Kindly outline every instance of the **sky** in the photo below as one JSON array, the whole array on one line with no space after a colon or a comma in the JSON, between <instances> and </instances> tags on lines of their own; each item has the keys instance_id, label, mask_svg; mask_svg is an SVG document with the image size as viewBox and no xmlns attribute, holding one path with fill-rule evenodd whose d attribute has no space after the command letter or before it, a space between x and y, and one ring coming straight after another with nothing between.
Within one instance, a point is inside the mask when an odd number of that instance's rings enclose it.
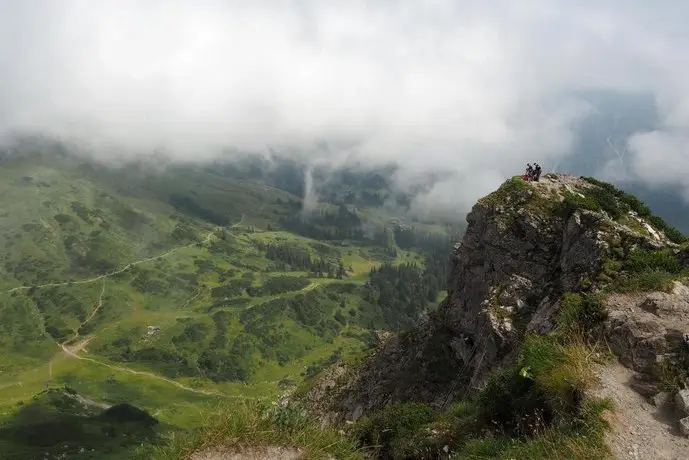
<instances>
[{"instance_id":1,"label":"sky","mask_svg":"<svg viewBox=\"0 0 689 460\"><path fill-rule=\"evenodd\" d=\"M630 162L629 175L645 184L676 186L689 200L689 55L687 51L689 2L681 0L519 0L381 0L375 1L233 0L0 0L0 138L8 139L15 132L38 131L87 144L100 157L147 154L161 149L177 159L196 161L217 157L225 146L247 151L286 150L307 152L319 161L354 159L379 165L393 160L409 171L438 170L455 173L454 180L440 184L427 200L463 206L495 188L504 178L521 173L527 160L553 166L571 151L574 139L572 125L592 111L591 105L574 94L581 89L650 92L656 102L661 119L655 131L632 134L624 143Z\"/></svg>"}]
</instances>

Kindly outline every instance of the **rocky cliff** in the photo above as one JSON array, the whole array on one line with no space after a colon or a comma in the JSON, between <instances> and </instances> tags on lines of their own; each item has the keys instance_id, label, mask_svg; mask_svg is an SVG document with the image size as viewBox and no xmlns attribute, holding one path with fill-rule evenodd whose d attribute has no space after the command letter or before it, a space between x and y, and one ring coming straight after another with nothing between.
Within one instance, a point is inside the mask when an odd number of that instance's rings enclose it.
<instances>
[{"instance_id":1,"label":"rocky cliff","mask_svg":"<svg viewBox=\"0 0 689 460\"><path fill-rule=\"evenodd\" d=\"M506 181L498 190L479 200L467 216L468 226L465 236L452 252L452 269L446 300L414 330L381 343L379 349L357 366L338 364L313 386L305 399L322 414L325 423L357 419L363 414L393 403L414 401L425 402L441 407L483 385L492 370L515 358L524 335L530 332L546 334L554 327L564 292L597 292L629 278L624 261L637 252L671 253L673 273L678 273L687 262L686 251L671 240L679 241L677 235L635 199L606 184L566 175L547 175L538 182L525 182L518 178ZM651 363L678 348L684 333L689 333L686 322L676 322L680 330L670 330L675 317L689 314L689 304L672 301L672 295L686 296L687 287L677 284L670 292L657 294L649 300L639 294L621 294L610 301L612 312L604 329L614 350L625 363L639 371L650 372ZM667 315L662 321L649 321L648 315Z\"/></svg>"}]
</instances>

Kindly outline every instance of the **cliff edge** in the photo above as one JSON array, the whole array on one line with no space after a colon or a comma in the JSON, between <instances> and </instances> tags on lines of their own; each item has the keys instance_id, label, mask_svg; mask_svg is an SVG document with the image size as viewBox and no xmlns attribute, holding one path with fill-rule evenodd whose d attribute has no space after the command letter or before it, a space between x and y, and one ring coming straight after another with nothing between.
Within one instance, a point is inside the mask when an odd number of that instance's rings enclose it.
<instances>
[{"instance_id":1,"label":"cliff edge","mask_svg":"<svg viewBox=\"0 0 689 460\"><path fill-rule=\"evenodd\" d=\"M447 298L416 329L384 341L376 351L356 365L340 363L328 370L303 397L327 426L353 420L398 403L420 402L440 410L485 387L492 372L517 361L527 334L547 336L558 328L574 295L580 304L595 298L600 309L585 310L576 319L587 338L608 345L633 381L623 383L650 404L652 399L673 401L674 415L669 415L668 429L671 436L682 434L686 414L682 414L683 392L689 383L683 370L689 327L689 291L683 282L689 258L683 235L652 214L641 201L604 182L561 174L547 174L538 182L526 182L517 177L507 180L499 189L478 201L467 216L468 226L463 239L453 250ZM677 446L680 452L689 446L682 439Z\"/></svg>"}]
</instances>

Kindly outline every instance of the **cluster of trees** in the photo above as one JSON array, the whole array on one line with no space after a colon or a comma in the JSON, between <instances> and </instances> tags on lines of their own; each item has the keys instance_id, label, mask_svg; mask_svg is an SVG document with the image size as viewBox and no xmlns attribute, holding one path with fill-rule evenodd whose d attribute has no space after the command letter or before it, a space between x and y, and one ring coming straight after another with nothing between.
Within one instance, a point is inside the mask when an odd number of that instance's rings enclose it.
<instances>
[{"instance_id":1,"label":"cluster of trees","mask_svg":"<svg viewBox=\"0 0 689 460\"><path fill-rule=\"evenodd\" d=\"M294 217L285 218L280 221L280 225L287 230L300 235L311 238L321 240L351 240L362 241L366 239L363 230L359 228L325 227L296 216Z\"/></svg>"},{"instance_id":2,"label":"cluster of trees","mask_svg":"<svg viewBox=\"0 0 689 460\"><path fill-rule=\"evenodd\" d=\"M146 364L169 378L174 378L182 376L186 376L190 377L198 375L198 371L190 360L186 358L172 349L165 349L152 346L137 349L130 337L119 338L108 344L103 346L99 351L113 360L123 362L137 362Z\"/></svg>"},{"instance_id":3,"label":"cluster of trees","mask_svg":"<svg viewBox=\"0 0 689 460\"><path fill-rule=\"evenodd\" d=\"M295 233L315 239L326 240L364 240L365 236L361 227L362 221L356 213L357 212L350 211L346 205L341 204L336 212L331 212L325 211L315 212L306 219L299 216L285 218L281 220L281 225L286 229Z\"/></svg>"},{"instance_id":4,"label":"cluster of trees","mask_svg":"<svg viewBox=\"0 0 689 460\"><path fill-rule=\"evenodd\" d=\"M424 252L432 252L437 249L450 250L451 241L458 241L461 239L458 234L453 237L443 234L420 232L416 231L413 227L399 225L394 227L393 231L396 244L402 249L409 250L414 248Z\"/></svg>"},{"instance_id":5,"label":"cluster of trees","mask_svg":"<svg viewBox=\"0 0 689 460\"><path fill-rule=\"evenodd\" d=\"M365 300L380 307L385 322L391 329L400 330L412 327L418 319L438 297L439 285L433 274L412 263L407 263L396 266L388 263L371 270L369 279L365 285L363 296Z\"/></svg>"},{"instance_id":6,"label":"cluster of trees","mask_svg":"<svg viewBox=\"0 0 689 460\"><path fill-rule=\"evenodd\" d=\"M446 237L420 236L409 231L408 239L402 239L403 247L408 248L421 246L425 257L423 268L414 263L406 263L395 266L387 262L380 267L372 269L362 295L364 300L380 307L385 326L393 330L402 330L412 327L423 313L437 302L439 294L446 289L450 270L449 255L452 241Z\"/></svg>"},{"instance_id":7,"label":"cluster of trees","mask_svg":"<svg viewBox=\"0 0 689 460\"><path fill-rule=\"evenodd\" d=\"M255 368L255 364L253 360L253 355L256 345L252 337L245 335L240 335L235 338L227 349L215 348L212 346L201 353L198 360L198 366L204 376L216 382L223 381L247 381L251 376Z\"/></svg>"},{"instance_id":8,"label":"cluster of trees","mask_svg":"<svg viewBox=\"0 0 689 460\"><path fill-rule=\"evenodd\" d=\"M264 246L259 244L259 249L265 250L267 258L280 264L279 268L282 270L308 271L319 277L326 276L329 278L343 279L345 270L341 259L335 265L322 257L320 257L314 260L306 249L287 244L269 244Z\"/></svg>"}]
</instances>

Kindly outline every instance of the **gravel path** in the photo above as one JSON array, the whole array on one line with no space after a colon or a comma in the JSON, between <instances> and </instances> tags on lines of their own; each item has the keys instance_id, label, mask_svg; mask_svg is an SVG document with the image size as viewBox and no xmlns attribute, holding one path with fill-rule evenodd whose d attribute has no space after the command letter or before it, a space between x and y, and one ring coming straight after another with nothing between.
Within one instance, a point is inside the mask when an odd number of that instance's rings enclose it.
<instances>
[{"instance_id":1,"label":"gravel path","mask_svg":"<svg viewBox=\"0 0 689 460\"><path fill-rule=\"evenodd\" d=\"M602 387L597 392L600 396L609 397L615 402L616 410L609 418L612 428L607 437L607 441L616 459L621 460L689 460L689 440L681 435L673 422L671 408L664 409L656 407L631 388L629 384L635 373L618 363L599 368L598 373Z\"/></svg>"}]
</instances>

